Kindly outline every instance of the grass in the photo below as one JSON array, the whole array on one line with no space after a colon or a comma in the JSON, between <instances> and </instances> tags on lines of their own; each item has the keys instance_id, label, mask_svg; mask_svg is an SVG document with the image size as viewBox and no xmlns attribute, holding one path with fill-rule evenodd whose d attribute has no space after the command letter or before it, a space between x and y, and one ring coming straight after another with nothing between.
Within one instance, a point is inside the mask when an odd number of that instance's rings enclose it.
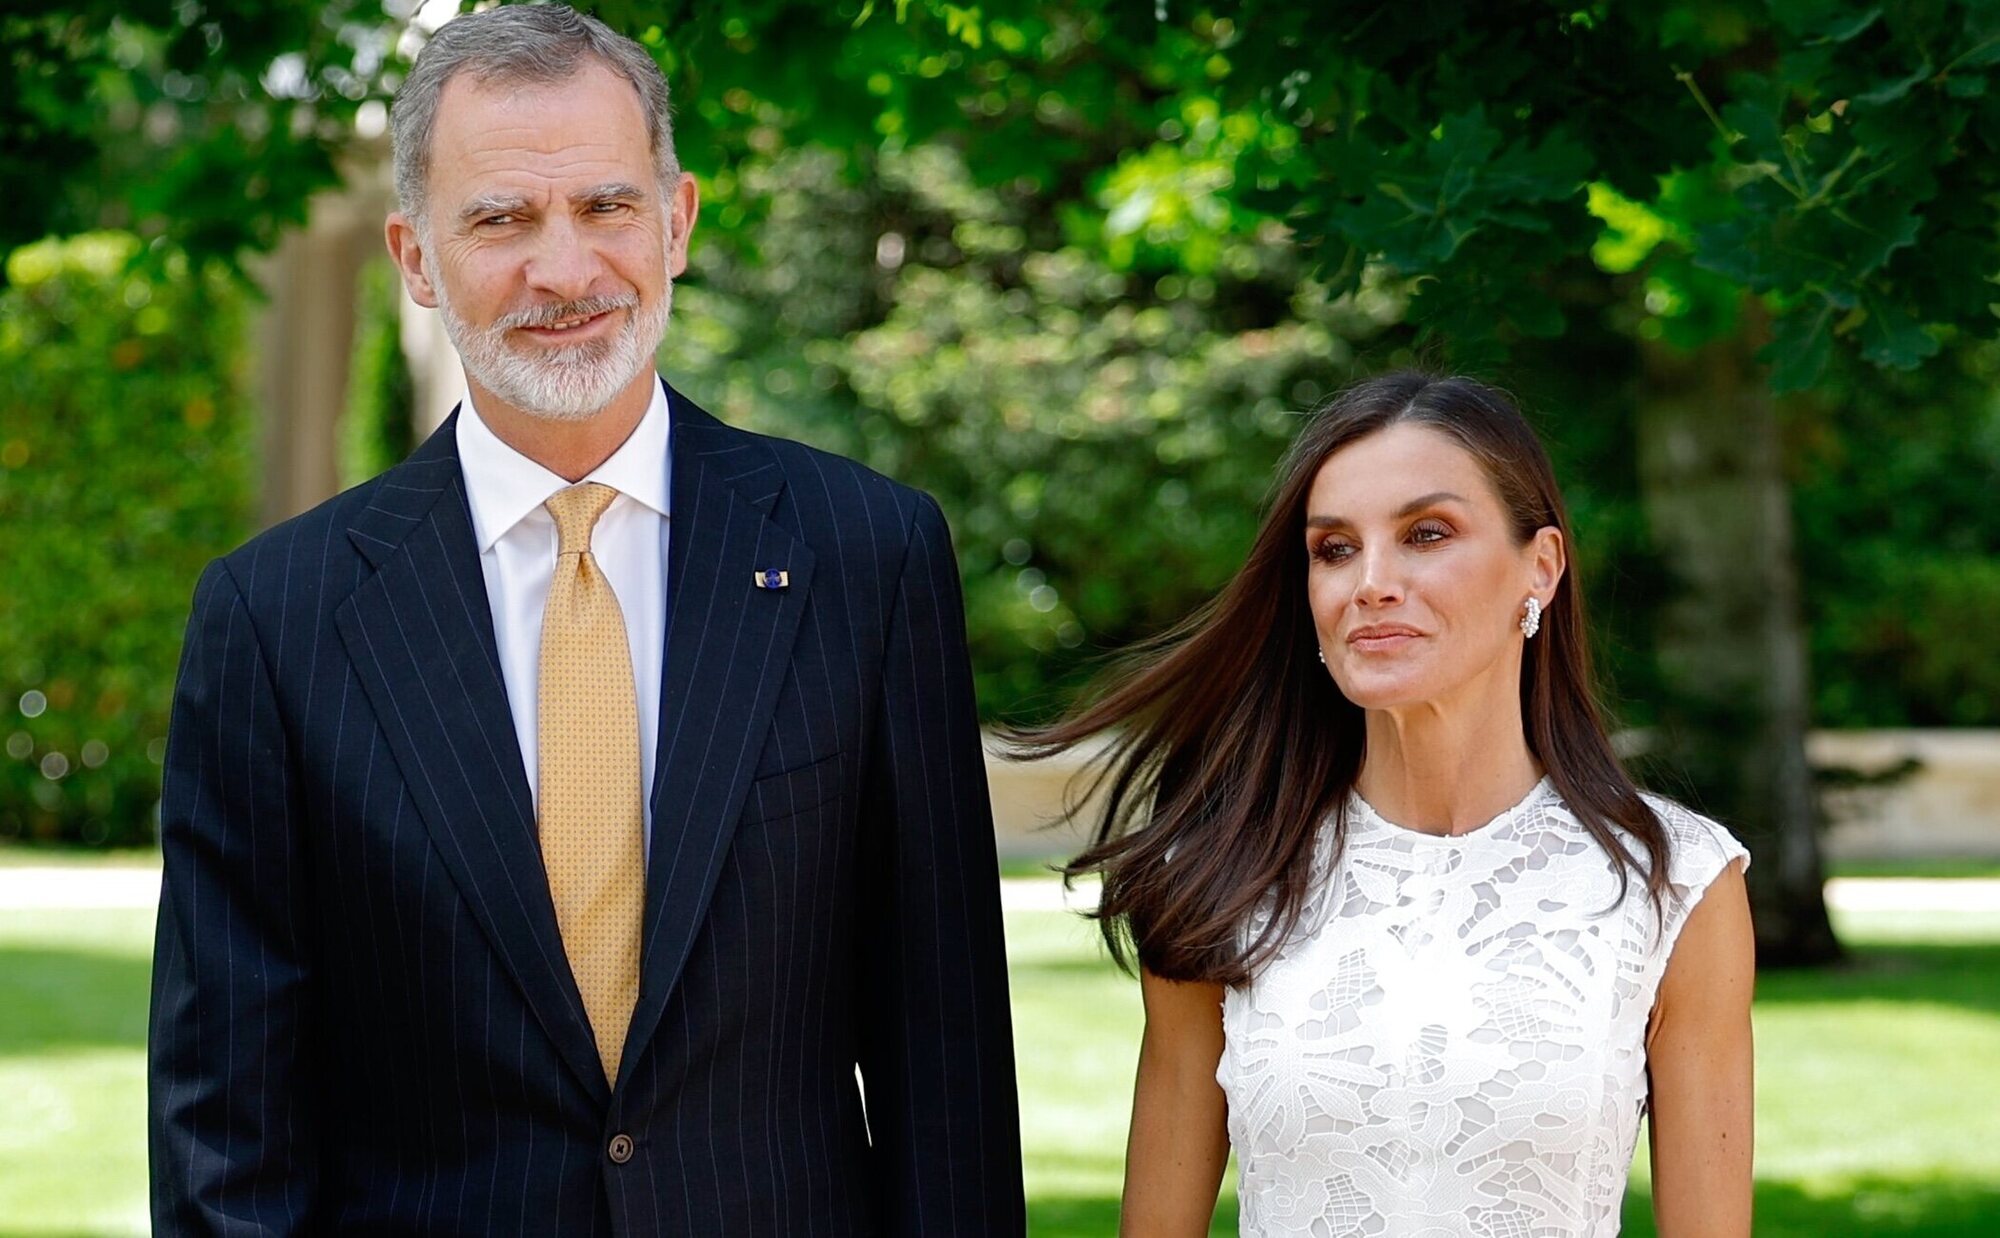
<instances>
[{"instance_id":1,"label":"grass","mask_svg":"<svg viewBox=\"0 0 2000 1238\"><path fill-rule=\"evenodd\" d=\"M0 869L24 867L159 867L159 850L155 847L104 849L62 844L44 844L26 845L0 841Z\"/></svg>"},{"instance_id":2,"label":"grass","mask_svg":"<svg viewBox=\"0 0 2000 1238\"><path fill-rule=\"evenodd\" d=\"M1879 914L1839 916L1838 927L1853 950L1852 962L1838 969L1761 976L1755 1019L1759 1058L1757 1234L1762 1238L1868 1235L1884 1238L1987 1238L2000 1231L2000 916ZM1115 1233L1122 1144L1140 1016L1135 986L1108 969L1089 926L1048 912L1019 912L1008 916L1028 1153L1031 1234L1078 1238ZM1637 1238L1654 1235L1644 1151L1627 1196L1624 1233ZM1233 1199L1226 1183L1215 1234L1234 1233Z\"/></svg>"},{"instance_id":3,"label":"grass","mask_svg":"<svg viewBox=\"0 0 2000 1238\"><path fill-rule=\"evenodd\" d=\"M1095 925L1061 912L1010 912L1007 925L1031 1232L1039 1238L1099 1238L1116 1232L1124 1148L1141 1014L1137 985L1106 963ZM1234 1198L1227 1188L1212 1235L1236 1233Z\"/></svg>"},{"instance_id":4,"label":"grass","mask_svg":"<svg viewBox=\"0 0 2000 1238\"><path fill-rule=\"evenodd\" d=\"M1827 871L1829 876L1842 877L1996 878L2000 878L2000 858L1938 857L1889 860L1868 860L1854 859L1830 862Z\"/></svg>"},{"instance_id":5,"label":"grass","mask_svg":"<svg viewBox=\"0 0 2000 1238\"><path fill-rule=\"evenodd\" d=\"M0 1098L0 1236L121 1235L147 1233L144 1054L153 914L143 909L79 911L0 911Z\"/></svg>"},{"instance_id":6,"label":"grass","mask_svg":"<svg viewBox=\"0 0 2000 1238\"><path fill-rule=\"evenodd\" d=\"M1825 871L1829 877L1905 877L1928 878L2000 878L2000 858L1936 857L1887 860L1845 860L1829 862ZM1051 876L1058 861L1054 858L1008 857L1001 862L1001 876L1013 878L1043 878ZM7 850L0 847L0 867L7 863Z\"/></svg>"},{"instance_id":7,"label":"grass","mask_svg":"<svg viewBox=\"0 0 2000 1238\"><path fill-rule=\"evenodd\" d=\"M1888 1238L1982 1238L2000 1231L2000 914L1840 916L1853 962L1833 971L1764 975L1755 1016L1759 1050L1758 1233L1761 1238L1873 1235ZM144 1043L151 916L149 911L0 911L0 1238L141 1234L145 1232ZM1091 926L1059 912L1021 911L1008 913L1032 1234L1049 1238L1095 1238L1115 1232L1123 1145L1140 1014L1136 986L1105 964ZM1653 1233L1643 1160L1628 1195L1626 1233L1645 1238ZM1213 1234L1234 1233L1234 1205L1226 1186Z\"/></svg>"}]
</instances>

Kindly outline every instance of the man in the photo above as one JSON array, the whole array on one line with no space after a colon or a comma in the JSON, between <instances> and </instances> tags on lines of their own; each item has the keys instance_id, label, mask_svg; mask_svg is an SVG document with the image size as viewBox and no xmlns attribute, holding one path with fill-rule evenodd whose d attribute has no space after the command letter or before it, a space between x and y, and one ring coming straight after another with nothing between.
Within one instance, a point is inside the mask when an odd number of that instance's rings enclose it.
<instances>
[{"instance_id":1,"label":"man","mask_svg":"<svg viewBox=\"0 0 2000 1238\"><path fill-rule=\"evenodd\" d=\"M386 237L412 297L440 309L467 371L467 401L406 463L212 563L199 584L176 696L161 814L165 865L150 1037L154 1222L162 1233L796 1235L1021 1233L1023 1225L1017 1110L994 853L953 557L936 504L847 461L726 427L661 383L652 366L698 205L673 156L664 79L642 48L566 8L504 7L452 20L421 54L392 111L398 195Z\"/></svg>"}]
</instances>

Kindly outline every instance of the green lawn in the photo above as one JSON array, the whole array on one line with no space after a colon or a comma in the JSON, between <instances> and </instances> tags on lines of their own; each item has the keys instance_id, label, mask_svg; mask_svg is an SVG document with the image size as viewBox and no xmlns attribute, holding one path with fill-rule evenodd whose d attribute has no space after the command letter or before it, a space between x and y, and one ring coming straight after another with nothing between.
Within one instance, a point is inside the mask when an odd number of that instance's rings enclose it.
<instances>
[{"instance_id":1,"label":"green lawn","mask_svg":"<svg viewBox=\"0 0 2000 1238\"><path fill-rule=\"evenodd\" d=\"M1763 976L1756 1015L1759 1054L1758 1235L1778 1238L1867 1235L1982 1238L2000 1231L2000 916L1877 916L1841 918L1855 962L1836 972ZM150 912L120 911L0 911L0 1238L144 1233L143 1060ZM1114 1232L1122 1148L1139 1014L1136 987L1104 964L1090 925L1057 912L1015 912L1009 918L1033 1234L1066 1238ZM1628 1203L1627 1233L1650 1236L1644 1165L1638 1167ZM1234 1211L1226 1193L1214 1233L1233 1233Z\"/></svg>"},{"instance_id":2,"label":"green lawn","mask_svg":"<svg viewBox=\"0 0 2000 1238\"><path fill-rule=\"evenodd\" d=\"M1832 877L2000 878L2000 859L1960 857L1937 857L1888 860L1844 860L1828 861L1825 875ZM1004 877L1048 877L1053 871L1054 859L1020 856L1004 859L1000 866ZM0 845L0 866L8 862L8 849ZM27 851L26 856L40 855L40 851Z\"/></svg>"},{"instance_id":3,"label":"green lawn","mask_svg":"<svg viewBox=\"0 0 2000 1238\"><path fill-rule=\"evenodd\" d=\"M104 849L61 844L27 845L10 842L0 842L0 868L45 867L158 866L160 853L156 847Z\"/></svg>"},{"instance_id":4,"label":"green lawn","mask_svg":"<svg viewBox=\"0 0 2000 1238\"><path fill-rule=\"evenodd\" d=\"M0 1235L71 1236L146 1233L145 1086L144 1055L153 913L123 909L82 911L0 911Z\"/></svg>"},{"instance_id":5,"label":"green lawn","mask_svg":"<svg viewBox=\"0 0 2000 1238\"><path fill-rule=\"evenodd\" d=\"M1829 862L1826 875L1838 877L2000 878L2000 859L1936 857L1893 860L1843 860Z\"/></svg>"}]
</instances>

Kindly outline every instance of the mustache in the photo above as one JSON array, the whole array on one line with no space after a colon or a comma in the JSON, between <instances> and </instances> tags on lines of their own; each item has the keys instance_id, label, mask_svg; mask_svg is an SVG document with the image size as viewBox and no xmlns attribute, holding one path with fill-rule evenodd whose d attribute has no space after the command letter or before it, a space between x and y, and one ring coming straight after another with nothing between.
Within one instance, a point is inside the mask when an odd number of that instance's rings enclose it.
<instances>
[{"instance_id":1,"label":"mustache","mask_svg":"<svg viewBox=\"0 0 2000 1238\"><path fill-rule=\"evenodd\" d=\"M639 303L638 296L629 294L592 296L570 301L541 305L504 315L493 324L496 330L549 327L559 322L590 317L616 310L636 308Z\"/></svg>"}]
</instances>

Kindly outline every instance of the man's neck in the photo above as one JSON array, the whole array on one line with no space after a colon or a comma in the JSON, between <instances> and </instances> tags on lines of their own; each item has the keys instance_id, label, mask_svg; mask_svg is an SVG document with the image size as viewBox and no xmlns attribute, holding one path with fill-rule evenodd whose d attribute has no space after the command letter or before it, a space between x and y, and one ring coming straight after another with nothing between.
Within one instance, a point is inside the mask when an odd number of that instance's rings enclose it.
<instances>
[{"instance_id":1,"label":"man's neck","mask_svg":"<svg viewBox=\"0 0 2000 1238\"><path fill-rule=\"evenodd\" d=\"M566 480L579 482L615 453L644 418L659 379L653 367L648 366L601 411L579 420L558 420L527 413L468 379L478 416L500 441Z\"/></svg>"}]
</instances>

